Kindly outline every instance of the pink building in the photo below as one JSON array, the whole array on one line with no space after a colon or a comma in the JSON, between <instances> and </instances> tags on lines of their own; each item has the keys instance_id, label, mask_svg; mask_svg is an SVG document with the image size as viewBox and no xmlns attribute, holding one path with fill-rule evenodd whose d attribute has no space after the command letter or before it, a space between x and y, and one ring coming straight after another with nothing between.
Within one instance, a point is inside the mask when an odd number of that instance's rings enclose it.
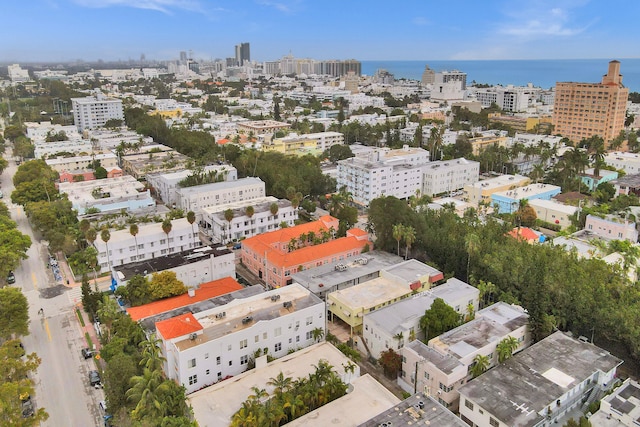
<instances>
[{"instance_id":1,"label":"pink building","mask_svg":"<svg viewBox=\"0 0 640 427\"><path fill-rule=\"evenodd\" d=\"M78 170L70 171L66 171L60 172L59 177L60 182L67 182L88 181L96 179L93 170L80 169Z\"/></svg>"},{"instance_id":2,"label":"pink building","mask_svg":"<svg viewBox=\"0 0 640 427\"><path fill-rule=\"evenodd\" d=\"M601 218L593 215L588 215L586 219L585 230L605 239L612 240L628 240L635 244L638 240L638 233L635 222L620 218L615 216L609 215L605 218Z\"/></svg>"}]
</instances>

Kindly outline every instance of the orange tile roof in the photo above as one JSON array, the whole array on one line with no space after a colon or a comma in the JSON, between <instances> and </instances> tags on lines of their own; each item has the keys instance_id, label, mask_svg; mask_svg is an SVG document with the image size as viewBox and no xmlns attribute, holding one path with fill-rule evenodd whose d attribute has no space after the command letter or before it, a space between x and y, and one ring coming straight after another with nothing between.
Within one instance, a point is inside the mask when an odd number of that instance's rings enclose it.
<instances>
[{"instance_id":1,"label":"orange tile roof","mask_svg":"<svg viewBox=\"0 0 640 427\"><path fill-rule=\"evenodd\" d=\"M352 235L356 237L365 236L368 234L367 232L359 228L354 228L347 231L347 235Z\"/></svg>"},{"instance_id":2,"label":"orange tile roof","mask_svg":"<svg viewBox=\"0 0 640 427\"><path fill-rule=\"evenodd\" d=\"M192 313L187 313L185 314L161 321L155 323L156 329L165 340L171 339L193 333L203 329L202 325L197 320Z\"/></svg>"},{"instance_id":3,"label":"orange tile roof","mask_svg":"<svg viewBox=\"0 0 640 427\"><path fill-rule=\"evenodd\" d=\"M287 245L293 238L297 239L300 235L312 232L319 234L323 231L328 230L325 224L337 221L335 218L327 215L320 218L319 220L291 227L284 228L269 232L260 234L243 240L243 247L247 248L256 253L263 253L267 251L273 252L273 248L281 244Z\"/></svg>"},{"instance_id":4,"label":"orange tile roof","mask_svg":"<svg viewBox=\"0 0 640 427\"><path fill-rule=\"evenodd\" d=\"M287 253L283 253L272 251L267 253L268 262L279 267L294 267L311 262L315 260L323 259L333 255L363 248L368 243L371 248L372 243L365 240L359 240L355 237L350 237L341 238L321 244L309 246Z\"/></svg>"},{"instance_id":5,"label":"orange tile roof","mask_svg":"<svg viewBox=\"0 0 640 427\"><path fill-rule=\"evenodd\" d=\"M132 307L127 310L132 320L137 321L162 313L170 311L177 308L186 306L193 303L202 301L242 289L242 286L234 279L230 277L226 277L221 279L201 284L195 291L195 295L191 298L187 293L173 297L164 299L140 306Z\"/></svg>"},{"instance_id":6,"label":"orange tile roof","mask_svg":"<svg viewBox=\"0 0 640 427\"><path fill-rule=\"evenodd\" d=\"M527 227L521 227L519 228L515 228L508 232L508 235L512 237L520 240L531 241L537 241L540 236L531 229Z\"/></svg>"}]
</instances>

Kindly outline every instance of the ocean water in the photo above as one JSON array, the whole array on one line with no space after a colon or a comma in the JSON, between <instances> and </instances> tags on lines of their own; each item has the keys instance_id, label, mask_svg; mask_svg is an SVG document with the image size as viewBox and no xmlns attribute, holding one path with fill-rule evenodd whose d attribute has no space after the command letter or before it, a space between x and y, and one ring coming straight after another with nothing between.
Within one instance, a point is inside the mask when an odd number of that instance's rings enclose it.
<instances>
[{"instance_id":1,"label":"ocean water","mask_svg":"<svg viewBox=\"0 0 640 427\"><path fill-rule=\"evenodd\" d=\"M602 76L607 73L609 59L585 59L579 60L461 60L387 61L362 61L362 74L371 75L381 68L385 69L394 75L396 79L403 78L420 80L426 64L436 72L446 70L459 70L467 73L467 84L471 84L474 80L478 83L524 85L528 83L547 89L553 87L558 81L589 82L596 83L601 81ZM640 58L625 59L611 58L619 60L621 64L620 69L623 76L623 85L629 88L631 92L640 92Z\"/></svg>"}]
</instances>

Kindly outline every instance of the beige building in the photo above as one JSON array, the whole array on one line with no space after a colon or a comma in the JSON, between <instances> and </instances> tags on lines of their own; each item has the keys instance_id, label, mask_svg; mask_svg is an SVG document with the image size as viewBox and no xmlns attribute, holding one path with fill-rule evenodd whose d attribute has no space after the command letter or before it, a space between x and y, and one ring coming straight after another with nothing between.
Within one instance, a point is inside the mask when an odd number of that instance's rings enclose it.
<instances>
[{"instance_id":1,"label":"beige building","mask_svg":"<svg viewBox=\"0 0 640 427\"><path fill-rule=\"evenodd\" d=\"M508 141L509 143L509 138L505 136L479 136L481 137L470 138L469 141L472 146L473 153L476 157L487 148L492 145L496 145L499 147L507 147Z\"/></svg>"},{"instance_id":2,"label":"beige building","mask_svg":"<svg viewBox=\"0 0 640 427\"><path fill-rule=\"evenodd\" d=\"M467 201L472 204L477 205L481 202L490 203L492 195L497 192L505 191L514 189L518 187L522 187L530 183L530 178L520 175L502 175L493 178L480 181L464 186L463 190L464 198Z\"/></svg>"},{"instance_id":3,"label":"beige building","mask_svg":"<svg viewBox=\"0 0 640 427\"><path fill-rule=\"evenodd\" d=\"M608 142L615 138L624 127L625 113L629 90L622 85L622 76L620 72L620 61L609 61L608 73L603 76L601 83L557 82L553 118L554 132L577 142L584 138L588 138L594 135L598 135Z\"/></svg>"}]
</instances>

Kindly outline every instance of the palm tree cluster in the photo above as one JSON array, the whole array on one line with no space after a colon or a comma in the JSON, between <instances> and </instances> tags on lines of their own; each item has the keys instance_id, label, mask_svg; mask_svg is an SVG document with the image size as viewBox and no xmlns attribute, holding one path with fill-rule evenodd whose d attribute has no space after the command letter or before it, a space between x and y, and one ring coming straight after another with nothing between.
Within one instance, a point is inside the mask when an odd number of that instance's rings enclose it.
<instances>
[{"instance_id":1,"label":"palm tree cluster","mask_svg":"<svg viewBox=\"0 0 640 427\"><path fill-rule=\"evenodd\" d=\"M331 365L325 360L320 360L314 372L305 377L294 380L290 377L285 377L282 372L267 382L268 386L274 388L271 395L264 389L252 387L252 393L232 417L231 427L248 427L279 426L298 418L346 394L347 386L340 378ZM351 366L344 366L345 372L353 371Z\"/></svg>"},{"instance_id":2,"label":"palm tree cluster","mask_svg":"<svg viewBox=\"0 0 640 427\"><path fill-rule=\"evenodd\" d=\"M330 227L328 230L326 229L321 230L319 234L312 231L305 233L300 234L297 238L293 237L289 242L287 248L289 252L308 246L311 246L326 243L333 239L336 232L334 228Z\"/></svg>"},{"instance_id":3,"label":"palm tree cluster","mask_svg":"<svg viewBox=\"0 0 640 427\"><path fill-rule=\"evenodd\" d=\"M405 255L405 260L407 259L409 251L412 245L416 240L416 233L415 229L411 226L406 226L400 223L393 225L392 232L393 237L397 242L397 255L400 256L400 243L403 239L406 246Z\"/></svg>"}]
</instances>

